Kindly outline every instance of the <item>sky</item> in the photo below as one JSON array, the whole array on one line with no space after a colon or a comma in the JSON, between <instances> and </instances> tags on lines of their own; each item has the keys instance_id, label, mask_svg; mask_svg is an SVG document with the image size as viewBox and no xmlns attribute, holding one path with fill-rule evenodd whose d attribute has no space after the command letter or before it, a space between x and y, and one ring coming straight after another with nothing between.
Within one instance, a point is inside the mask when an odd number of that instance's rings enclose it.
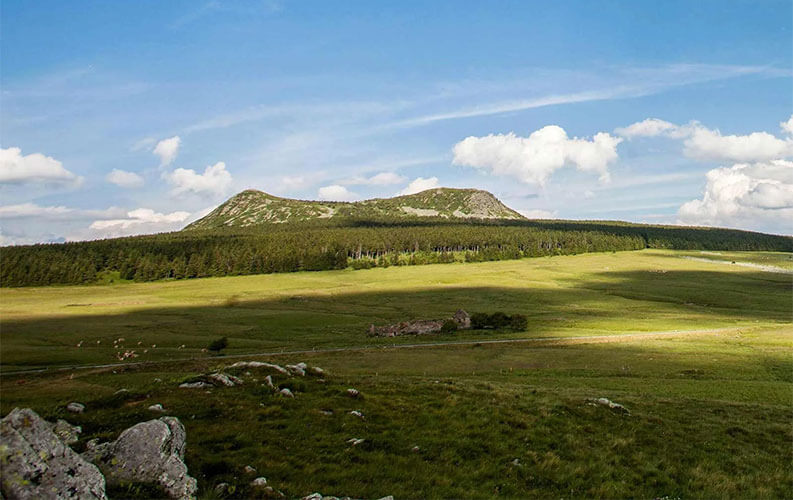
<instances>
[{"instance_id":1,"label":"sky","mask_svg":"<svg viewBox=\"0 0 793 500\"><path fill-rule=\"evenodd\" d=\"M205 214L234 193L250 188L285 197L347 201L407 194L439 186L486 189L528 217L609 220L727 227L793 235L793 4L789 0L628 2L624 1L490 2L252 1L2 1L0 11L0 245L68 241L177 230Z\"/></svg>"}]
</instances>

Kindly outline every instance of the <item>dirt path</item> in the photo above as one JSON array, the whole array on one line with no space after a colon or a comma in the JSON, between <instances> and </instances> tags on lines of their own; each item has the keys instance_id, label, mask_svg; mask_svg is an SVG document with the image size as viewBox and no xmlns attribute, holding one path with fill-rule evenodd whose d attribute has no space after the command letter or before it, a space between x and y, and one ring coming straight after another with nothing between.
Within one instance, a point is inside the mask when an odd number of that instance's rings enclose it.
<instances>
[{"instance_id":1,"label":"dirt path","mask_svg":"<svg viewBox=\"0 0 793 500\"><path fill-rule=\"evenodd\" d=\"M566 337L550 337L519 339L503 339L459 341L371 346L280 351L206 357L177 358L168 360L124 363L116 363L89 365L81 365L0 372L0 376L18 375L50 372L54 373L72 370L105 369L130 367L153 366L164 364L194 361L262 357L287 356L305 354L348 352L356 352L372 350L407 349L452 346L464 346L498 344L526 343L571 344L613 342L625 341L638 338L663 338L690 335L713 334L744 330L752 327L729 327L713 329L661 331L651 332L641 332L621 334Z\"/></svg>"}]
</instances>

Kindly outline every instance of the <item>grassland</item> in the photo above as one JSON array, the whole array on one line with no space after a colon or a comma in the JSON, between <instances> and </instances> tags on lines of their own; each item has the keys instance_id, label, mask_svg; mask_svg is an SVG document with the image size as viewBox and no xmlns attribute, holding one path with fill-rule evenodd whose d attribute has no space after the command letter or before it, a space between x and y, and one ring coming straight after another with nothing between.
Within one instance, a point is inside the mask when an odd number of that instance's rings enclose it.
<instances>
[{"instance_id":1,"label":"grassland","mask_svg":"<svg viewBox=\"0 0 793 500\"><path fill-rule=\"evenodd\" d=\"M649 250L484 263L254 276L140 284L0 290L2 414L17 406L29 406L48 418L66 418L85 429L79 447L92 437L111 438L130 424L153 417L145 408L157 402L183 421L188 431L188 465L206 499L221 480L236 485L235 497L253 496L244 467L250 464L290 498L314 492L369 498L392 494L399 498L590 497L784 498L793 490L793 335L790 275L684 258L695 253ZM246 379L244 386L206 391L178 389L178 383L200 373L228 367L235 359L214 358L200 350L221 334L230 338L229 354L339 347L354 350L260 357L280 363L303 361L326 369L326 379L277 376L275 382L296 392L295 400L275 396L260 384L265 371L230 370ZM466 332L424 339L374 339L365 336L367 324L449 315L461 307L471 312L500 310L529 316L529 328L523 332ZM129 366L8 375L13 370L115 362L114 339L142 353L132 361L176 361ZM788 254L730 254L729 259L784 267ZM391 344L471 340L471 344L385 349ZM588 403L604 396L628 407L630 416ZM679 336L635 337L629 333L710 330ZM83 415L66 414L63 405L76 399L88 405ZM487 345L489 339L552 338L557 340ZM360 389L364 399L346 397L347 387ZM613 342L581 337L614 334ZM351 437L366 439L359 447L346 444ZM364 420L348 414L360 409Z\"/></svg>"}]
</instances>

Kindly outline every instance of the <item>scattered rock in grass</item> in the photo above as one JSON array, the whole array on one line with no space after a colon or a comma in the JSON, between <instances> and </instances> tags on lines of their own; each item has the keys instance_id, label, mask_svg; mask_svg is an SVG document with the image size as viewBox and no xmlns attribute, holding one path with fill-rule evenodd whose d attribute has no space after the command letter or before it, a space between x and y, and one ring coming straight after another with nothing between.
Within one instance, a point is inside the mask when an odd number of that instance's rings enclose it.
<instances>
[{"instance_id":1,"label":"scattered rock in grass","mask_svg":"<svg viewBox=\"0 0 793 500\"><path fill-rule=\"evenodd\" d=\"M257 472L255 468L249 465L246 465L244 468L244 472L248 474L253 474Z\"/></svg>"},{"instance_id":2,"label":"scattered rock in grass","mask_svg":"<svg viewBox=\"0 0 793 500\"><path fill-rule=\"evenodd\" d=\"M420 447L418 446L413 446L411 450L412 452L416 453L420 451Z\"/></svg>"},{"instance_id":3,"label":"scattered rock in grass","mask_svg":"<svg viewBox=\"0 0 793 500\"><path fill-rule=\"evenodd\" d=\"M116 395L121 394L129 392L127 389L123 388L122 388L118 390L113 394Z\"/></svg>"},{"instance_id":4,"label":"scattered rock in grass","mask_svg":"<svg viewBox=\"0 0 793 500\"><path fill-rule=\"evenodd\" d=\"M266 486L267 486L267 479L264 477L256 477L250 484L252 487L257 488L262 488Z\"/></svg>"},{"instance_id":5,"label":"scattered rock in grass","mask_svg":"<svg viewBox=\"0 0 793 500\"><path fill-rule=\"evenodd\" d=\"M243 384L243 380L235 376L219 372L211 374L207 376L207 380L213 384L217 386L222 386L231 387Z\"/></svg>"},{"instance_id":6,"label":"scattered rock in grass","mask_svg":"<svg viewBox=\"0 0 793 500\"><path fill-rule=\"evenodd\" d=\"M512 466L514 466L518 467L522 466L519 459L517 458L514 459L514 460L510 462Z\"/></svg>"},{"instance_id":7,"label":"scattered rock in grass","mask_svg":"<svg viewBox=\"0 0 793 500\"><path fill-rule=\"evenodd\" d=\"M212 387L212 384L200 381L196 381L198 382L184 383L180 384L178 388L199 388L197 389Z\"/></svg>"},{"instance_id":8,"label":"scattered rock in grass","mask_svg":"<svg viewBox=\"0 0 793 500\"><path fill-rule=\"evenodd\" d=\"M282 388L279 392L282 396L286 397L293 398L295 397L291 390L287 388Z\"/></svg>"},{"instance_id":9,"label":"scattered rock in grass","mask_svg":"<svg viewBox=\"0 0 793 500\"><path fill-rule=\"evenodd\" d=\"M295 365L296 366L304 370L305 370L309 367L308 366L305 362L300 362Z\"/></svg>"},{"instance_id":10,"label":"scattered rock in grass","mask_svg":"<svg viewBox=\"0 0 793 500\"><path fill-rule=\"evenodd\" d=\"M155 378L154 381L156 383L161 383L162 381L162 379L160 378ZM157 346L152 346L155 347Z\"/></svg>"},{"instance_id":11,"label":"scattered rock in grass","mask_svg":"<svg viewBox=\"0 0 793 500\"><path fill-rule=\"evenodd\" d=\"M355 416L361 419L364 419L364 416L361 411L355 410L349 412L351 416L352 415Z\"/></svg>"},{"instance_id":12,"label":"scattered rock in grass","mask_svg":"<svg viewBox=\"0 0 793 500\"><path fill-rule=\"evenodd\" d=\"M224 496L227 494L231 493L229 484L224 482L221 482L216 485L213 490L215 494L220 496Z\"/></svg>"},{"instance_id":13,"label":"scattered rock in grass","mask_svg":"<svg viewBox=\"0 0 793 500\"><path fill-rule=\"evenodd\" d=\"M78 413L76 414L83 413L85 410L85 405L80 403L75 402L71 402L66 406L66 410L72 413Z\"/></svg>"},{"instance_id":14,"label":"scattered rock in grass","mask_svg":"<svg viewBox=\"0 0 793 500\"><path fill-rule=\"evenodd\" d=\"M310 368L310 372L312 375L319 376L324 376L324 370L319 367L315 366Z\"/></svg>"},{"instance_id":15,"label":"scattered rock in grass","mask_svg":"<svg viewBox=\"0 0 793 500\"><path fill-rule=\"evenodd\" d=\"M269 368L274 370L282 374L288 374L287 370L279 365L270 363L255 361L241 361L235 363L230 366L232 368Z\"/></svg>"},{"instance_id":16,"label":"scattered rock in grass","mask_svg":"<svg viewBox=\"0 0 793 500\"><path fill-rule=\"evenodd\" d=\"M334 414L333 410L327 409L321 409L318 411L324 415L329 416L330 416Z\"/></svg>"},{"instance_id":17,"label":"scattered rock in grass","mask_svg":"<svg viewBox=\"0 0 793 500\"><path fill-rule=\"evenodd\" d=\"M277 388L273 382L272 377L269 375L267 375L264 380L265 380L265 384L268 385L266 386L273 390L276 390Z\"/></svg>"},{"instance_id":18,"label":"scattered rock in grass","mask_svg":"<svg viewBox=\"0 0 793 500\"><path fill-rule=\"evenodd\" d=\"M316 492L302 498L302 500L355 500L350 497L346 496L341 497L331 496L323 496L320 492ZM389 495L376 500L394 500L393 496Z\"/></svg>"},{"instance_id":19,"label":"scattered rock in grass","mask_svg":"<svg viewBox=\"0 0 793 500\"><path fill-rule=\"evenodd\" d=\"M361 395L360 392L356 389L352 388L348 388L346 392L347 395L354 398L358 398L362 396Z\"/></svg>"},{"instance_id":20,"label":"scattered rock in grass","mask_svg":"<svg viewBox=\"0 0 793 500\"><path fill-rule=\"evenodd\" d=\"M79 435L82 431L81 426L73 426L64 420L60 419L52 426L52 430L67 446L76 443L79 439Z\"/></svg>"},{"instance_id":21,"label":"scattered rock in grass","mask_svg":"<svg viewBox=\"0 0 793 500\"><path fill-rule=\"evenodd\" d=\"M184 427L178 419L173 417L162 417L155 420L139 423L123 431L116 441L110 443L94 444L82 455L100 467L109 485L133 482L155 483L173 499L186 499L193 498L197 490L197 480L188 475L187 468L183 461L186 443L186 433Z\"/></svg>"},{"instance_id":22,"label":"scattered rock in grass","mask_svg":"<svg viewBox=\"0 0 793 500\"><path fill-rule=\"evenodd\" d=\"M161 413L163 413L166 411L160 403L149 406L147 410L157 412Z\"/></svg>"},{"instance_id":23,"label":"scattered rock in grass","mask_svg":"<svg viewBox=\"0 0 793 500\"><path fill-rule=\"evenodd\" d=\"M362 438L352 438L348 440L347 439L347 443L353 445L351 446L356 446L361 444L366 440Z\"/></svg>"},{"instance_id":24,"label":"scattered rock in grass","mask_svg":"<svg viewBox=\"0 0 793 500\"><path fill-rule=\"evenodd\" d=\"M64 440L53 431L53 425L40 418L33 410L14 408L0 423L0 460L2 464L2 497L7 498L54 498L107 499L105 492L105 480L98 469L69 448Z\"/></svg>"},{"instance_id":25,"label":"scattered rock in grass","mask_svg":"<svg viewBox=\"0 0 793 500\"><path fill-rule=\"evenodd\" d=\"M288 370L290 374L300 376L305 376L305 370L306 369L301 366L297 365L285 365L286 369ZM303 363L300 364L304 365Z\"/></svg>"},{"instance_id":26,"label":"scattered rock in grass","mask_svg":"<svg viewBox=\"0 0 793 500\"><path fill-rule=\"evenodd\" d=\"M613 402L606 398L599 398L593 401L602 406L606 406L613 410L617 412L626 414L631 415L628 409L622 405L617 403Z\"/></svg>"}]
</instances>

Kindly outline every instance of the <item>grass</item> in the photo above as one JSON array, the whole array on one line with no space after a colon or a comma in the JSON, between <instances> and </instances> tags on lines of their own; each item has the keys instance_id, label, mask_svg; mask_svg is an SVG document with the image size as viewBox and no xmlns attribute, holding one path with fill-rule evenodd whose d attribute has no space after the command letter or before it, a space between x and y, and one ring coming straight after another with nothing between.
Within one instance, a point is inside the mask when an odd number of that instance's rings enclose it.
<instances>
[{"instance_id":1,"label":"grass","mask_svg":"<svg viewBox=\"0 0 793 500\"><path fill-rule=\"evenodd\" d=\"M78 450L90 438L111 439L129 425L155 417L145 408L158 402L187 426L187 465L199 482L202 498L211 498L214 485L227 481L239 499L258 495L247 484L259 474L291 498L314 492L371 499L392 493L397 498L625 498L784 498L793 490L793 336L790 276L680 258L681 252L645 251L484 263L211 279L166 283L0 290L2 369L112 362L108 346L71 347L80 340L125 338L125 344L158 343L148 360L195 356L200 359L160 364L2 376L0 407L3 415L16 406L32 407L48 419L63 418L84 427ZM406 349L382 349L387 341L365 337L367 324L450 314L460 306L470 311L526 313L530 324L526 332L463 332L430 340L558 337L562 340L531 343L455 345ZM227 368L233 361L202 354L199 349L220 336L228 336L231 353L323 346L373 347L352 351L264 357L280 364L303 361L327 370L326 378L273 376L277 385L295 391L295 400L274 395L261 384L268 371ZM244 378L244 386L206 391L178 389L180 381L218 368ZM583 335L726 328L714 333L656 337L621 336L611 341L575 338ZM602 396L627 406L630 416L588 403ZM88 405L82 415L66 414L64 406L75 399ZM122 494L143 497L152 490L132 486ZM346 396L348 386L361 390L362 400ZM346 444L352 437L366 439L358 447ZM256 467L257 474L245 474L245 465ZM359 409L364 420L348 414Z\"/></svg>"}]
</instances>

